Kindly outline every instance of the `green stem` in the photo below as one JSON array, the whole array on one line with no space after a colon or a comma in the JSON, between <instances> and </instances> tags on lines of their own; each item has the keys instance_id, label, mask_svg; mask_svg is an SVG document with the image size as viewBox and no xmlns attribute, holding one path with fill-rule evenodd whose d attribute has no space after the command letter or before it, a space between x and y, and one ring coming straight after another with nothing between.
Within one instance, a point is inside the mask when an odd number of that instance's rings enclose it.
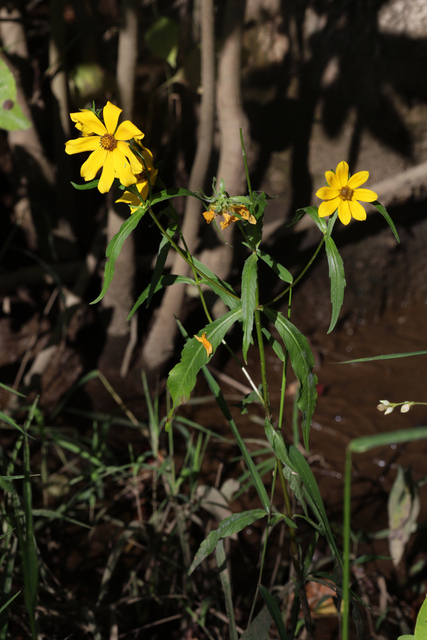
<instances>
[{"instance_id":1,"label":"green stem","mask_svg":"<svg viewBox=\"0 0 427 640\"><path fill-rule=\"evenodd\" d=\"M297 586L299 595L307 633L306 638L308 640L312 640L313 636L313 629L310 609L304 584L304 576L300 560L300 556L298 544L296 538L295 528L289 527L289 533L291 552L291 559L298 579ZM281 462L276 460L276 465L281 483L285 506L285 515L292 519L292 509L286 481L284 477Z\"/></svg>"},{"instance_id":2,"label":"green stem","mask_svg":"<svg viewBox=\"0 0 427 640\"><path fill-rule=\"evenodd\" d=\"M236 295L227 290L218 283L214 281L207 275L201 270L193 264L193 263L177 244L166 232L166 231L150 207L149 210L150 215L164 237L168 240L171 245L184 261L204 279L212 285L217 288L218 288L237 300L241 299Z\"/></svg>"},{"instance_id":3,"label":"green stem","mask_svg":"<svg viewBox=\"0 0 427 640\"><path fill-rule=\"evenodd\" d=\"M343 601L342 624L342 640L348 640L349 604L350 576L350 538L351 494L351 451L348 447L346 451L345 468L344 499L344 511L343 524L344 530L343 553L344 558L343 575Z\"/></svg>"},{"instance_id":4,"label":"green stem","mask_svg":"<svg viewBox=\"0 0 427 640\"><path fill-rule=\"evenodd\" d=\"M262 332L261 315L259 308L259 283L257 278L256 289L256 308L254 313L257 338L260 361L264 408L266 413L266 418L271 420L271 412L267 381L265 351Z\"/></svg>"},{"instance_id":5,"label":"green stem","mask_svg":"<svg viewBox=\"0 0 427 640\"><path fill-rule=\"evenodd\" d=\"M251 184L249 173L245 148L244 144L242 128L239 129L240 133L240 138L243 157L246 175L246 178L248 187L249 195L251 202L253 202L253 200Z\"/></svg>"},{"instance_id":6,"label":"green stem","mask_svg":"<svg viewBox=\"0 0 427 640\"><path fill-rule=\"evenodd\" d=\"M303 270L293 282L293 283L284 289L283 291L270 301L263 305L263 307L270 307L281 298L295 286L301 279L303 277L314 261L323 245L325 240L325 236L323 236L313 255Z\"/></svg>"}]
</instances>

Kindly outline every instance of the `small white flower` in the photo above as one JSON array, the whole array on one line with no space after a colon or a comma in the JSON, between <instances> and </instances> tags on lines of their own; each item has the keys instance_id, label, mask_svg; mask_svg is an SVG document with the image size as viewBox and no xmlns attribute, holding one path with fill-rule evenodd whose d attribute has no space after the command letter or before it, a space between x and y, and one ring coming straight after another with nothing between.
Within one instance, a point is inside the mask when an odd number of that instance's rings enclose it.
<instances>
[{"instance_id":1,"label":"small white flower","mask_svg":"<svg viewBox=\"0 0 427 640\"><path fill-rule=\"evenodd\" d=\"M387 415L393 412L394 408L394 406L388 406L385 410L384 415Z\"/></svg>"},{"instance_id":2,"label":"small white flower","mask_svg":"<svg viewBox=\"0 0 427 640\"><path fill-rule=\"evenodd\" d=\"M400 413L407 413L410 409L412 405L412 403L410 402L405 402L401 407L400 411L402 412Z\"/></svg>"}]
</instances>

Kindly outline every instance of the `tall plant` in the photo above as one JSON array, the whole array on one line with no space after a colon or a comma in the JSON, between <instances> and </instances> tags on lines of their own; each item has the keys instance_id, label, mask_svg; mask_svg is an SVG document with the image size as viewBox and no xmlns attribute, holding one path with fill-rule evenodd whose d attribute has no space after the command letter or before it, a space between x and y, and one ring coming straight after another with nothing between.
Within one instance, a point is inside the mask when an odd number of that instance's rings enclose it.
<instances>
[{"instance_id":1,"label":"tall plant","mask_svg":"<svg viewBox=\"0 0 427 640\"><path fill-rule=\"evenodd\" d=\"M265 522L264 550L254 597L254 606L259 590L282 638L289 637L276 601L262 584L265 553L271 528L284 521L288 528L295 591L294 610L301 608L308 638L312 638L313 628L305 587L306 582L313 577L312 560L319 534L325 537L331 551L335 566L334 578L339 610L342 592L343 559L327 516L321 493L306 458L293 441L293 434L286 432L284 410L288 363L292 368L299 383L297 403L304 446L309 451L310 430L317 397L313 355L306 337L291 321L292 292L295 285L306 273L320 251L325 250L329 266L332 311L329 332L335 328L343 302L345 285L344 265L332 236L337 220L347 226L353 218L360 221L366 219L366 212L360 202L372 202L399 240L393 222L373 191L362 187L369 177L367 170L350 176L347 162L340 162L335 171L326 171L326 184L316 194L323 202L318 206L308 206L296 211L293 225L304 215L310 216L320 233L319 243L307 265L295 280L287 268L262 248L263 222L269 196L252 190L246 163L248 194L230 197L223 179L213 180L213 194L208 196L200 191L164 187L154 166L152 154L142 143L143 133L129 121L118 123L121 110L108 102L103 110L85 109L70 116L82 136L66 143L66 153L92 152L80 170L86 184L73 186L79 189L97 188L102 194L115 186L123 192L120 201L129 205L129 216L108 245L103 288L95 303L103 298L114 276L115 262L127 237L147 215L159 230L160 240L156 264L150 284L141 294L129 314L129 319L143 303L148 306L156 293L175 284L187 284L197 288L206 320L196 335L187 337L180 360L169 373L167 385L172 401L166 425L167 430L173 429L175 415L180 406L190 398L200 371L204 375L241 451L260 502L259 508L234 514L226 519L203 541L190 567L190 574L215 549L219 563L223 557L222 540L257 521ZM245 256L238 289L222 280L202 263L188 249L176 214L169 201L182 196L204 202L204 219L220 232L231 225L238 225ZM274 457L273 487L269 490L241 436L220 387L207 366L212 356L221 346L239 363L253 390L245 399L245 407L255 402L263 406L265 435ZM270 345L282 367L282 382L278 416L274 415L271 407L266 360L266 344ZM274 298L265 301L259 278L259 263L265 263L283 288ZM192 271L190 277L164 273L167 254L172 247ZM298 524L301 517L313 527L316 536L304 555L298 543ZM207 287L222 300L228 310L220 317L213 320L205 293ZM255 343L258 352L260 385L256 384L246 368L249 347ZM241 355L227 344L227 334L235 324L241 327ZM231 637L237 637L229 590L224 581ZM280 508L274 501L274 486L279 482L284 506ZM291 638L296 634L298 616L292 615ZM249 623L248 631L260 623L257 619ZM280 309L285 301L288 310ZM162 210L162 202L169 205ZM242 139L243 158L246 162Z\"/></svg>"}]
</instances>

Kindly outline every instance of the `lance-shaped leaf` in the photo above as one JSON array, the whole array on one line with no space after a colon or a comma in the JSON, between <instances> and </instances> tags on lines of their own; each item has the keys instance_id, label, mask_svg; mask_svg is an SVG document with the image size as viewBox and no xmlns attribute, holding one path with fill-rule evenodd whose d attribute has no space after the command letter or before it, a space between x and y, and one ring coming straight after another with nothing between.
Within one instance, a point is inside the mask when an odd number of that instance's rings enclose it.
<instances>
[{"instance_id":1,"label":"lance-shaped leaf","mask_svg":"<svg viewBox=\"0 0 427 640\"><path fill-rule=\"evenodd\" d=\"M287 283L291 284L293 281L293 277L291 273L280 263L271 256L265 252L258 248L257 254L273 271L281 280Z\"/></svg>"},{"instance_id":2,"label":"lance-shaped leaf","mask_svg":"<svg viewBox=\"0 0 427 640\"><path fill-rule=\"evenodd\" d=\"M254 319L254 314L256 306L257 269L257 256L253 252L245 262L242 273L242 286L241 295L242 305L243 337L242 351L244 360L247 364L247 353L252 339L252 335Z\"/></svg>"},{"instance_id":3,"label":"lance-shaped leaf","mask_svg":"<svg viewBox=\"0 0 427 640\"><path fill-rule=\"evenodd\" d=\"M329 267L329 275L331 282L331 292L332 314L330 325L328 331L329 334L336 325L343 302L344 296L344 291L346 284L343 262L334 241L330 236L325 236L325 246Z\"/></svg>"},{"instance_id":4,"label":"lance-shaped leaf","mask_svg":"<svg viewBox=\"0 0 427 640\"><path fill-rule=\"evenodd\" d=\"M158 252L156 263L150 285L146 306L148 308L157 285L162 275L164 266L171 246L169 239L173 238L177 227L177 222L173 221L166 230L166 233L168 237L162 236Z\"/></svg>"},{"instance_id":5,"label":"lance-shaped leaf","mask_svg":"<svg viewBox=\"0 0 427 640\"><path fill-rule=\"evenodd\" d=\"M241 530L267 515L266 511L262 509L253 509L255 510L246 511L242 513L235 513L220 522L218 528L210 533L200 546L195 556L188 572L189 576L194 570L216 547L220 539L231 536L232 534L240 532Z\"/></svg>"},{"instance_id":6,"label":"lance-shaped leaf","mask_svg":"<svg viewBox=\"0 0 427 640\"><path fill-rule=\"evenodd\" d=\"M170 371L167 384L173 403L168 415L166 426L168 429L176 409L179 405L187 402L195 385L198 372L207 363L209 358L206 350L203 344L193 337L186 344L183 349L180 362ZM228 330L235 322L241 318L241 307L230 311L220 318L209 324L198 333L200 338L204 332L214 352L223 339Z\"/></svg>"},{"instance_id":7,"label":"lance-shaped leaf","mask_svg":"<svg viewBox=\"0 0 427 640\"><path fill-rule=\"evenodd\" d=\"M314 358L306 338L296 327L279 312L266 306L263 311L274 325L283 341L288 351L292 367L300 385L297 403L299 408L302 413L302 428L305 449L309 450L309 435L312 418L316 404L317 396L316 386L317 382L317 377L313 372L314 362Z\"/></svg>"},{"instance_id":8,"label":"lance-shaped leaf","mask_svg":"<svg viewBox=\"0 0 427 640\"><path fill-rule=\"evenodd\" d=\"M303 482L308 501L319 523L324 530L331 550L339 563L342 567L342 560L335 541L329 522L323 502L318 485L308 463L300 451L295 447L292 444L289 449L289 457L291 461L292 467L300 476Z\"/></svg>"},{"instance_id":9,"label":"lance-shaped leaf","mask_svg":"<svg viewBox=\"0 0 427 640\"><path fill-rule=\"evenodd\" d=\"M227 306L231 309L239 308L241 304L240 299L235 293L231 285L221 279L205 265L194 257L192 257L194 266L200 271L201 283L209 286L213 292L217 294L224 303ZM201 274L205 274L206 278L201 275Z\"/></svg>"},{"instance_id":10,"label":"lance-shaped leaf","mask_svg":"<svg viewBox=\"0 0 427 640\"><path fill-rule=\"evenodd\" d=\"M398 243L400 243L400 239L398 233L394 224L391 218L386 209L382 204L377 201L370 203L374 205L377 210L381 213L386 221L390 227Z\"/></svg>"},{"instance_id":11,"label":"lance-shaped leaf","mask_svg":"<svg viewBox=\"0 0 427 640\"><path fill-rule=\"evenodd\" d=\"M149 284L140 295L131 310L127 319L129 321L139 307L147 300L150 293L153 295L164 288L172 285L176 283L195 285L195 281L191 278L185 276L181 276L170 274L160 276L153 290L152 287L152 283Z\"/></svg>"},{"instance_id":12,"label":"lance-shaped leaf","mask_svg":"<svg viewBox=\"0 0 427 640\"><path fill-rule=\"evenodd\" d=\"M91 304L94 304L100 301L104 296L109 287L114 276L115 268L115 262L123 246L125 240L136 227L146 211L145 207L139 207L122 225L119 231L111 240L108 245L106 252L107 260L104 271L104 281L102 290L100 294Z\"/></svg>"},{"instance_id":13,"label":"lance-shaped leaf","mask_svg":"<svg viewBox=\"0 0 427 640\"><path fill-rule=\"evenodd\" d=\"M296 224L305 214L309 215L323 234L326 234L327 226L326 222L324 218L320 218L318 214L318 207L312 206L301 208L297 210L295 215L292 221L288 226L292 226Z\"/></svg>"}]
</instances>

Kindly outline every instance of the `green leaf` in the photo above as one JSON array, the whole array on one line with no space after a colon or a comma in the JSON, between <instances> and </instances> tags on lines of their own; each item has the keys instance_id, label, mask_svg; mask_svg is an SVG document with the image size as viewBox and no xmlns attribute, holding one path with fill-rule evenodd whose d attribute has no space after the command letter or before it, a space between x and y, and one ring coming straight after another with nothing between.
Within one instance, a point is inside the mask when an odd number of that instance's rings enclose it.
<instances>
[{"instance_id":1,"label":"green leaf","mask_svg":"<svg viewBox=\"0 0 427 640\"><path fill-rule=\"evenodd\" d=\"M331 292L332 314L330 325L328 331L329 334L336 325L343 302L344 296L344 291L346 284L343 262L334 241L330 236L325 236L325 246L329 267L329 275L331 282Z\"/></svg>"},{"instance_id":2,"label":"green leaf","mask_svg":"<svg viewBox=\"0 0 427 640\"><path fill-rule=\"evenodd\" d=\"M219 296L226 306L232 309L240 308L241 304L240 299L235 293L231 285L221 279L205 265L193 256L192 258L194 266L209 278L209 281L201 275L201 283L209 286L214 293Z\"/></svg>"},{"instance_id":3,"label":"green leaf","mask_svg":"<svg viewBox=\"0 0 427 640\"><path fill-rule=\"evenodd\" d=\"M304 443L305 448L309 451L309 435L312 418L316 404L317 394L316 388L317 378L313 372L314 362L314 358L306 338L296 327L279 312L266 306L263 311L274 325L288 350L292 367L300 385L297 403L299 408L302 413L302 427Z\"/></svg>"},{"instance_id":4,"label":"green leaf","mask_svg":"<svg viewBox=\"0 0 427 640\"><path fill-rule=\"evenodd\" d=\"M410 429L399 430L392 432L376 434L369 436L363 436L350 441L348 448L351 452L358 453L364 453L376 447L382 447L394 444L405 443L427 438L427 426L421 426Z\"/></svg>"},{"instance_id":5,"label":"green leaf","mask_svg":"<svg viewBox=\"0 0 427 640\"><path fill-rule=\"evenodd\" d=\"M268 254L262 250L258 249L257 254L273 271L281 280L287 283L292 284L293 280L292 274L281 264Z\"/></svg>"},{"instance_id":6,"label":"green leaf","mask_svg":"<svg viewBox=\"0 0 427 640\"><path fill-rule=\"evenodd\" d=\"M245 363L247 364L247 354L252 338L254 315L256 304L257 274L257 255L253 252L245 261L242 273L242 282L241 297L242 303L243 337L242 352Z\"/></svg>"},{"instance_id":7,"label":"green leaf","mask_svg":"<svg viewBox=\"0 0 427 640\"><path fill-rule=\"evenodd\" d=\"M177 227L177 222L174 222L165 230L168 237L162 236L158 251L158 254L154 270L149 289L146 306L148 308L157 285L162 275L164 267L171 245L168 238L173 238Z\"/></svg>"},{"instance_id":8,"label":"green leaf","mask_svg":"<svg viewBox=\"0 0 427 640\"><path fill-rule=\"evenodd\" d=\"M166 426L168 428L174 415L176 408L180 405L187 402L195 385L198 372L208 361L208 356L205 348L202 343L197 340L193 337L186 344L183 349L180 362L170 371L168 378L167 385L172 398L173 403L168 415ZM199 331L200 336L205 332L207 340L211 343L214 352L222 341L229 328L238 320L241 318L241 308L231 310L213 322L207 325L203 330Z\"/></svg>"},{"instance_id":9,"label":"green leaf","mask_svg":"<svg viewBox=\"0 0 427 640\"><path fill-rule=\"evenodd\" d=\"M229 629L229 634L230 640L238 640L238 636L237 632L232 599L232 594L230 577L225 553L223 540L221 538L216 547L216 559L219 572L222 589L223 590Z\"/></svg>"},{"instance_id":10,"label":"green leaf","mask_svg":"<svg viewBox=\"0 0 427 640\"><path fill-rule=\"evenodd\" d=\"M239 640L269 640L270 637L269 634L272 619L269 610L265 606L253 620L249 626L245 631Z\"/></svg>"},{"instance_id":11,"label":"green leaf","mask_svg":"<svg viewBox=\"0 0 427 640\"><path fill-rule=\"evenodd\" d=\"M99 178L83 184L79 184L72 182L71 183L72 186L77 190L88 190L93 189L97 187L99 182Z\"/></svg>"},{"instance_id":12,"label":"green leaf","mask_svg":"<svg viewBox=\"0 0 427 640\"><path fill-rule=\"evenodd\" d=\"M287 640L287 636L285 627L281 613L275 598L271 595L267 588L260 584L259 586L259 590L265 602L271 616L275 624L281 640Z\"/></svg>"},{"instance_id":13,"label":"green leaf","mask_svg":"<svg viewBox=\"0 0 427 640\"><path fill-rule=\"evenodd\" d=\"M415 640L427 640L427 598L426 598L418 614L416 623L415 632Z\"/></svg>"},{"instance_id":14,"label":"green leaf","mask_svg":"<svg viewBox=\"0 0 427 640\"><path fill-rule=\"evenodd\" d=\"M220 522L218 528L210 533L207 538L203 541L198 550L187 574L191 575L194 570L208 555L214 551L220 539L228 537L235 533L237 533L254 522L266 516L266 511L262 509L256 509L233 514Z\"/></svg>"},{"instance_id":15,"label":"green leaf","mask_svg":"<svg viewBox=\"0 0 427 640\"><path fill-rule=\"evenodd\" d=\"M171 66L175 68L178 49L179 35L179 25L167 17L163 16L158 19L145 33L144 38L147 46L149 50L161 59L167 61Z\"/></svg>"},{"instance_id":16,"label":"green leaf","mask_svg":"<svg viewBox=\"0 0 427 640\"><path fill-rule=\"evenodd\" d=\"M115 266L115 262L120 253L125 240L136 227L147 210L143 207L139 207L122 225L118 233L113 237L109 243L106 251L107 261L105 265L104 276L104 282L102 290L99 296L92 302L89 304L94 304L100 301L104 296L109 287L114 276Z\"/></svg>"},{"instance_id":17,"label":"green leaf","mask_svg":"<svg viewBox=\"0 0 427 640\"><path fill-rule=\"evenodd\" d=\"M266 418L264 427L266 436L269 443L272 448L275 455L278 460L284 465L288 467L290 466L292 467L287 448L282 436L281 432L276 430L273 425L270 419Z\"/></svg>"},{"instance_id":18,"label":"green leaf","mask_svg":"<svg viewBox=\"0 0 427 640\"><path fill-rule=\"evenodd\" d=\"M291 461L292 467L301 477L311 507L318 520L319 524L324 528L326 537L332 552L342 567L342 560L335 541L329 522L320 492L317 483L311 470L306 460L300 451L295 447L292 444L289 449L289 457Z\"/></svg>"},{"instance_id":19,"label":"green leaf","mask_svg":"<svg viewBox=\"0 0 427 640\"><path fill-rule=\"evenodd\" d=\"M185 188L172 187L170 188L161 190L154 195L151 201L152 206L156 204L176 197L185 196L194 197L204 203L203 199L200 195Z\"/></svg>"},{"instance_id":20,"label":"green leaf","mask_svg":"<svg viewBox=\"0 0 427 640\"><path fill-rule=\"evenodd\" d=\"M23 114L20 106L16 101L17 92L15 80L13 75L4 61L0 58L0 128L8 131L19 130L24 130L31 127L31 122Z\"/></svg>"},{"instance_id":21,"label":"green leaf","mask_svg":"<svg viewBox=\"0 0 427 640\"><path fill-rule=\"evenodd\" d=\"M251 456L241 436L238 428L231 415L229 407L224 397L218 384L209 371L207 367L203 367L203 373L208 383L210 389L215 399L225 418L229 424L236 442L240 449L251 476L252 480L261 502L266 512L270 513L270 501L263 482Z\"/></svg>"},{"instance_id":22,"label":"green leaf","mask_svg":"<svg viewBox=\"0 0 427 640\"><path fill-rule=\"evenodd\" d=\"M289 226L296 224L305 214L308 214L312 219L321 232L325 235L327 231L327 224L324 218L320 218L318 214L318 207L314 206L310 206L298 209L296 213L294 218Z\"/></svg>"},{"instance_id":23,"label":"green leaf","mask_svg":"<svg viewBox=\"0 0 427 640\"><path fill-rule=\"evenodd\" d=\"M370 203L376 206L375 207L383 216L391 229L398 243L400 243L400 239L398 233L394 224L391 218L386 209L383 205L377 201Z\"/></svg>"},{"instance_id":24,"label":"green leaf","mask_svg":"<svg viewBox=\"0 0 427 640\"><path fill-rule=\"evenodd\" d=\"M154 295L154 294L168 286L170 286L176 283L181 283L186 284L195 285L195 281L191 278L184 276L179 276L171 274L161 275L152 291L152 283L149 284L140 295L135 303L132 308L128 316L127 321L131 318L139 307L148 299L149 294Z\"/></svg>"},{"instance_id":25,"label":"green leaf","mask_svg":"<svg viewBox=\"0 0 427 640\"><path fill-rule=\"evenodd\" d=\"M383 360L403 358L416 356L427 355L427 351L423 350L424 351L419 351L402 353L388 354L351 360L349 361L343 361L337 364L343 364L356 363L376 361Z\"/></svg>"}]
</instances>

